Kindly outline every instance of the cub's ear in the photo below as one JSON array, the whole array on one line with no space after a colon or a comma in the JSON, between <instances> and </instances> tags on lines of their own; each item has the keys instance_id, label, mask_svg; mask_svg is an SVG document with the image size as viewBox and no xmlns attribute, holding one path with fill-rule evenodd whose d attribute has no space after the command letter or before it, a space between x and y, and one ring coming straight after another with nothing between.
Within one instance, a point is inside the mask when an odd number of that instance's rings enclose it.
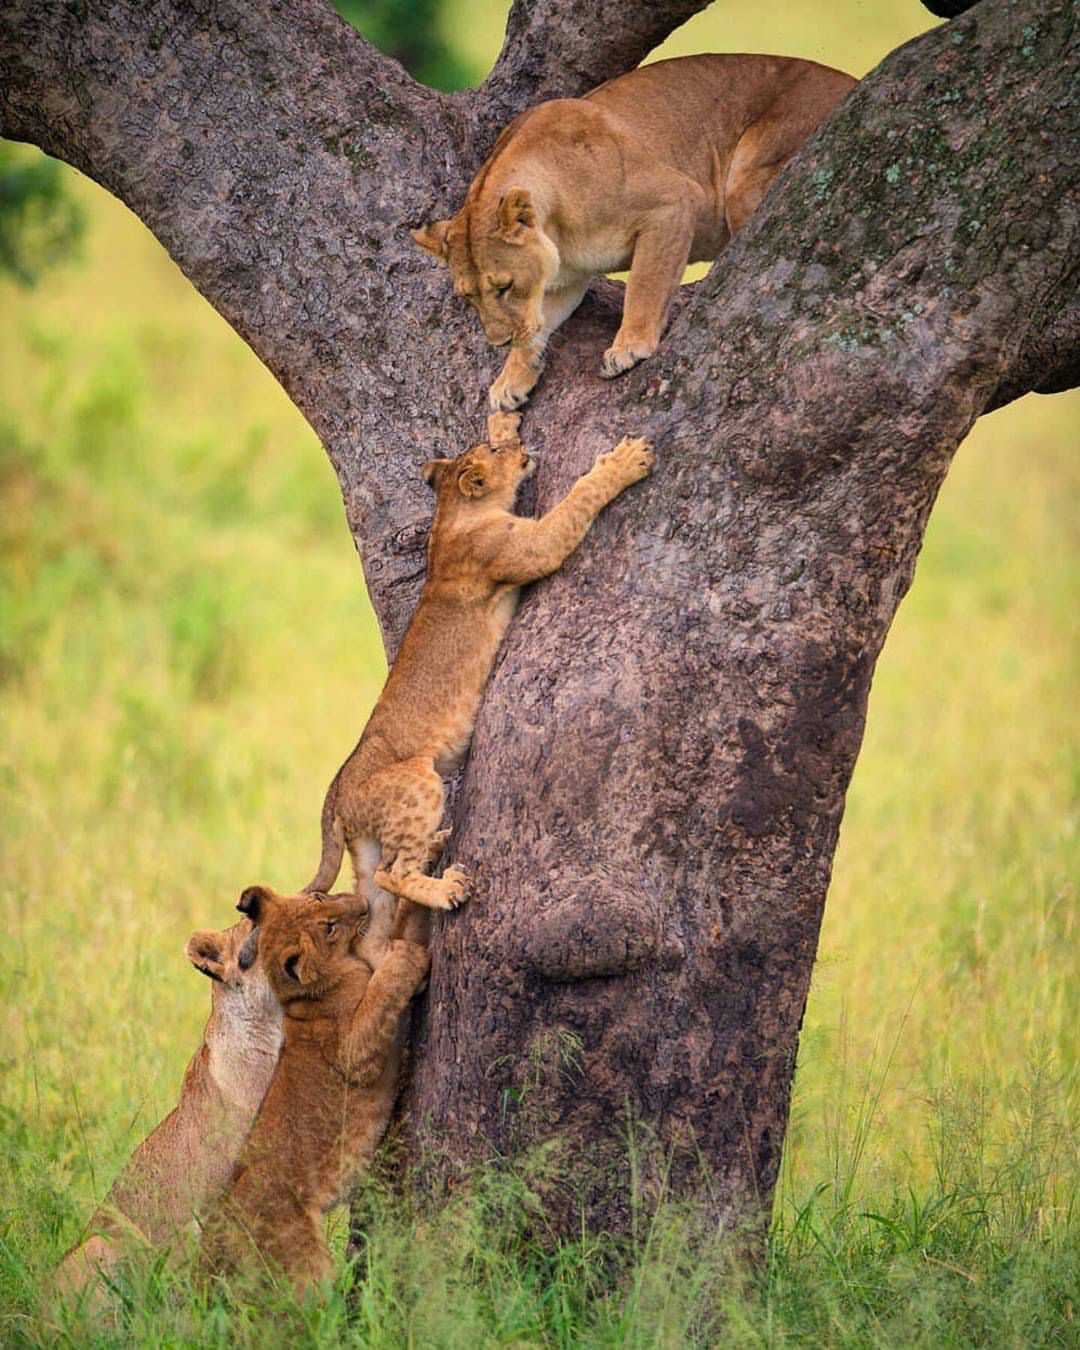
<instances>
[{"instance_id":1,"label":"cub's ear","mask_svg":"<svg viewBox=\"0 0 1080 1350\"><path fill-rule=\"evenodd\" d=\"M237 958L238 965L241 971L245 972L253 966L258 956L258 944L259 928L254 926L240 947Z\"/></svg>"},{"instance_id":2,"label":"cub's ear","mask_svg":"<svg viewBox=\"0 0 1080 1350\"><path fill-rule=\"evenodd\" d=\"M446 459L432 459L425 463L422 470L423 480L431 487L437 490L440 477L446 466L453 461Z\"/></svg>"},{"instance_id":3,"label":"cub's ear","mask_svg":"<svg viewBox=\"0 0 1080 1350\"><path fill-rule=\"evenodd\" d=\"M448 258L448 246L447 241L451 220L440 220L410 231L411 236L421 248L441 261L446 262Z\"/></svg>"},{"instance_id":4,"label":"cub's ear","mask_svg":"<svg viewBox=\"0 0 1080 1350\"><path fill-rule=\"evenodd\" d=\"M225 970L222 960L223 934L214 931L200 930L192 934L185 946L185 955L195 968L212 979L219 981L224 980Z\"/></svg>"},{"instance_id":5,"label":"cub's ear","mask_svg":"<svg viewBox=\"0 0 1080 1350\"><path fill-rule=\"evenodd\" d=\"M499 234L507 243L522 244L528 229L535 226L535 214L528 189L513 187L501 199L499 207Z\"/></svg>"},{"instance_id":6,"label":"cub's ear","mask_svg":"<svg viewBox=\"0 0 1080 1350\"><path fill-rule=\"evenodd\" d=\"M465 497L478 498L484 495L487 489L487 480L484 471L473 466L461 474L458 480L458 488Z\"/></svg>"},{"instance_id":7,"label":"cub's ear","mask_svg":"<svg viewBox=\"0 0 1080 1350\"><path fill-rule=\"evenodd\" d=\"M253 886L245 889L239 899L236 908L254 923L258 923L264 906L272 897L272 892L265 886Z\"/></svg>"}]
</instances>

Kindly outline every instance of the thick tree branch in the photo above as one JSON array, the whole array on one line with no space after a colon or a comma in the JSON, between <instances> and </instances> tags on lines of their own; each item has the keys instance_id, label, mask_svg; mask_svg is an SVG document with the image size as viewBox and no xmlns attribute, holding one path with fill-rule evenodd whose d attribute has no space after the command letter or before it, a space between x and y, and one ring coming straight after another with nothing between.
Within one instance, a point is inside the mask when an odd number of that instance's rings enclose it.
<instances>
[{"instance_id":1,"label":"thick tree branch","mask_svg":"<svg viewBox=\"0 0 1080 1350\"><path fill-rule=\"evenodd\" d=\"M578 0L513 0L504 41L498 60L482 89L483 98L477 112L495 133L525 106L547 99L576 96L636 66L677 27L708 6L711 0Z\"/></svg>"},{"instance_id":2,"label":"thick tree branch","mask_svg":"<svg viewBox=\"0 0 1080 1350\"><path fill-rule=\"evenodd\" d=\"M11 0L0 15L0 130L70 162L121 198L155 233L187 276L250 344L313 422L346 485L351 527L376 543L374 565L391 587L405 579L400 604L388 603L390 631L400 631L409 610L414 563L391 541L397 530L379 469L359 479L357 458L362 447L400 462L402 454L425 458L430 434L442 451L451 447L440 433L461 391L431 382L428 418L401 418L402 433L387 443L385 414L430 360L431 331L423 311L451 311L454 302L407 235L462 174L457 157L467 138L452 101L413 82L398 64L373 49L322 0L188 2L51 4L44 0ZM426 505L425 489L417 483L413 513ZM404 320L396 297L413 297Z\"/></svg>"}]
</instances>

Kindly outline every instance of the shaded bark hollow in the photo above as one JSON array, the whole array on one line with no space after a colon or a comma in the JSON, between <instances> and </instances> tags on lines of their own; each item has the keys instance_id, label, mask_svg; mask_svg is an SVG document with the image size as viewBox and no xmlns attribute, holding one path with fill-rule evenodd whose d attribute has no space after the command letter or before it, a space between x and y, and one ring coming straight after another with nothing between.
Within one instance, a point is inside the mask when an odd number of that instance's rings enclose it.
<instances>
[{"instance_id":1,"label":"shaded bark hollow","mask_svg":"<svg viewBox=\"0 0 1080 1350\"><path fill-rule=\"evenodd\" d=\"M706 279L682 295L658 356L616 383L598 379L599 360L617 325L616 288L603 283L560 333L522 433L542 458L535 505L546 508L622 434L647 434L658 446L656 476L610 508L570 565L525 598L487 694L457 807L453 855L476 879L473 903L437 928L435 965L405 1103L411 1144L428 1155L433 1188L489 1157L561 1138L571 1151L552 1214L574 1227L579 1184L593 1225L625 1229L631 1202L626 1122L636 1131L638 1198L654 1196L666 1171L674 1194L701 1198L718 1218L768 1205L777 1174L797 1043L844 797L859 746L875 659L912 574L928 513L956 447L978 415L1026 392L1075 386L1080 355L1075 5L1057 0L988 1L889 55L813 137ZM536 98L575 94L632 66L700 2L515 0L501 57L483 88L451 97L418 86L315 0L56 4L9 0L0 19L1 129L74 164L124 200L275 373L317 430L333 462L390 653L418 594L430 500L419 466L482 437L485 390L501 360L407 228L454 211L501 124ZM317 832L314 798L311 839L297 840L298 882Z\"/></svg>"}]
</instances>

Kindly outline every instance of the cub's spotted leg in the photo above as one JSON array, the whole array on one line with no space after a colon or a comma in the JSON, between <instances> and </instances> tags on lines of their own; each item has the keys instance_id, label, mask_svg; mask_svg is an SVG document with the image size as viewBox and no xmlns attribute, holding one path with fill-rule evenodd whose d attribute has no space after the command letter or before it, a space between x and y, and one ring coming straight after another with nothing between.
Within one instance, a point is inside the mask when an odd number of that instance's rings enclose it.
<instances>
[{"instance_id":1,"label":"cub's spotted leg","mask_svg":"<svg viewBox=\"0 0 1080 1350\"><path fill-rule=\"evenodd\" d=\"M624 490L650 474L656 460L650 444L642 438L624 438L612 451L599 455L592 468L577 481L563 500L538 520L515 516L490 556L492 575L505 582L520 585L535 581L556 571L580 543L599 512Z\"/></svg>"},{"instance_id":2,"label":"cub's spotted leg","mask_svg":"<svg viewBox=\"0 0 1080 1350\"><path fill-rule=\"evenodd\" d=\"M394 894L428 908L450 910L457 908L468 896L468 877L459 868L448 868L440 879L425 876L421 868L422 855L402 851L398 854L389 870L382 868L375 875L376 884Z\"/></svg>"},{"instance_id":3,"label":"cub's spotted leg","mask_svg":"<svg viewBox=\"0 0 1080 1350\"><path fill-rule=\"evenodd\" d=\"M443 783L430 760L415 759L404 762L377 775L369 786L370 799L378 811L378 831L383 860L374 875L374 884L385 891L430 908L453 909L466 898L467 879L461 870L450 868L438 879L427 876L424 870L429 864L444 805Z\"/></svg>"},{"instance_id":4,"label":"cub's spotted leg","mask_svg":"<svg viewBox=\"0 0 1080 1350\"><path fill-rule=\"evenodd\" d=\"M625 296L622 322L611 347L604 353L601 374L606 378L614 378L656 352L670 302L687 264L693 239L696 202L685 199L670 209L658 212L637 237Z\"/></svg>"},{"instance_id":5,"label":"cub's spotted leg","mask_svg":"<svg viewBox=\"0 0 1080 1350\"><path fill-rule=\"evenodd\" d=\"M429 841L426 862L427 866L434 866L440 859L452 833L450 828L435 831Z\"/></svg>"}]
</instances>

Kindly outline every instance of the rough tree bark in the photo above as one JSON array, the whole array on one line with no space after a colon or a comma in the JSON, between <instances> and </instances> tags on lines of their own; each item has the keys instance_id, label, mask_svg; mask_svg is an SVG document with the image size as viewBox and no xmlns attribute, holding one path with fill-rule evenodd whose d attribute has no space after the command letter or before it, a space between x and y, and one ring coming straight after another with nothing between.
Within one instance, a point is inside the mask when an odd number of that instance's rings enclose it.
<instances>
[{"instance_id":1,"label":"rough tree bark","mask_svg":"<svg viewBox=\"0 0 1080 1350\"><path fill-rule=\"evenodd\" d=\"M768 1203L777 1173L797 1040L847 785L859 745L874 662L914 567L928 513L956 446L979 414L1033 389L1058 390L1080 383L1077 40L1072 0L989 0L890 55L820 130L706 280L683 294L658 357L612 385L596 378L601 353L617 321L606 283L560 333L523 431L542 457L537 498L543 508L623 432L648 433L658 444L659 472L608 512L572 564L524 601L484 705L456 814L452 856L476 878L474 902L443 926L407 1103L412 1141L436 1157L436 1184L486 1157L560 1137L573 1148L552 1211L571 1220L579 1186L592 1224L624 1228L631 1202L626 1122L641 1124L634 1187L647 1201L667 1170L673 1194L702 1198L718 1219ZM480 437L486 387L500 361L406 228L455 209L501 123L536 97L575 94L634 64L700 4L692 0L514 0L504 50L485 87L450 97L417 86L316 1L7 2L0 39L0 130L71 162L126 201L280 379L320 434L335 467L390 653L418 591L430 502L417 468ZM297 840L297 883L315 845L317 784L310 840Z\"/></svg>"}]
</instances>

